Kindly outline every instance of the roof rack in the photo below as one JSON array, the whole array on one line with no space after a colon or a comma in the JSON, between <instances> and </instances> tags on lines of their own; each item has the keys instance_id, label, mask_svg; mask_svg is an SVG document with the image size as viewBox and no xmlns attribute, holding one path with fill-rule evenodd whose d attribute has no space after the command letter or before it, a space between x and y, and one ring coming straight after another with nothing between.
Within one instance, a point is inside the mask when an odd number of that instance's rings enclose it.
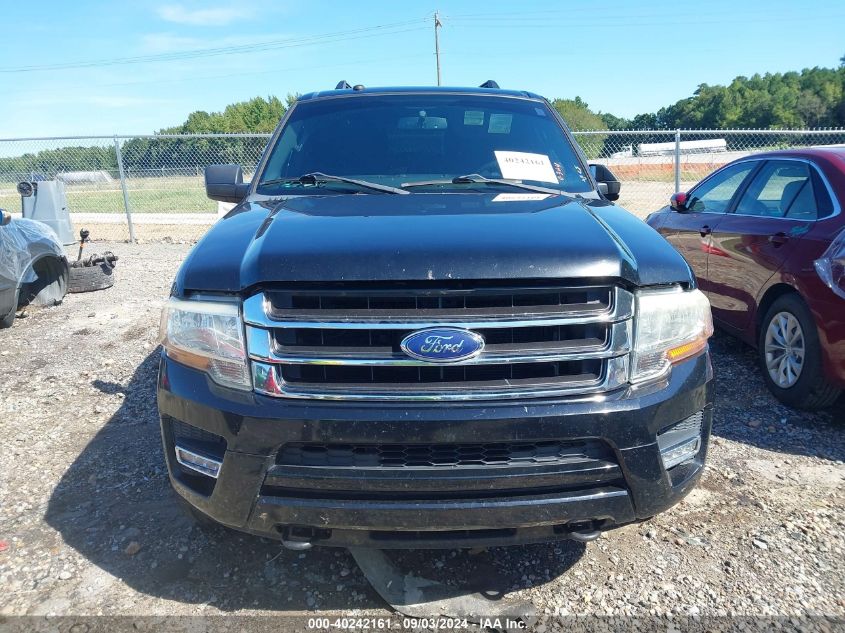
<instances>
[{"instance_id":1,"label":"roof rack","mask_svg":"<svg viewBox=\"0 0 845 633\"><path fill-rule=\"evenodd\" d=\"M499 89L500 87L498 83L496 81L492 80L487 80L478 87L482 88L486 88Z\"/></svg>"},{"instance_id":2,"label":"roof rack","mask_svg":"<svg viewBox=\"0 0 845 633\"><path fill-rule=\"evenodd\" d=\"M352 87L346 80L342 80L336 85L335 89L338 90L347 89L351 89Z\"/></svg>"}]
</instances>

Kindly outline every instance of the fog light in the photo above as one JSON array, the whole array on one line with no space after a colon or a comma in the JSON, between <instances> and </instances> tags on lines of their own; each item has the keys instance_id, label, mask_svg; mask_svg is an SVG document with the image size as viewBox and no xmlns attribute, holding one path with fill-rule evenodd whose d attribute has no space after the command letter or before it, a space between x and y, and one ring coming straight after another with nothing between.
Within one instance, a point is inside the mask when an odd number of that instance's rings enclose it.
<instances>
[{"instance_id":1,"label":"fog light","mask_svg":"<svg viewBox=\"0 0 845 633\"><path fill-rule=\"evenodd\" d=\"M667 470L691 459L696 456L701 447L701 437L703 414L699 412L692 416L666 429L658 434L657 441L664 467Z\"/></svg>"},{"instance_id":2,"label":"fog light","mask_svg":"<svg viewBox=\"0 0 845 633\"><path fill-rule=\"evenodd\" d=\"M697 454L701 444L701 438L697 437L665 450L661 450L661 455L665 469L667 470L673 467L691 459Z\"/></svg>"},{"instance_id":3,"label":"fog light","mask_svg":"<svg viewBox=\"0 0 845 633\"><path fill-rule=\"evenodd\" d=\"M178 463L186 468L202 474L217 479L222 462L203 456L177 445L175 449L176 457Z\"/></svg>"}]
</instances>

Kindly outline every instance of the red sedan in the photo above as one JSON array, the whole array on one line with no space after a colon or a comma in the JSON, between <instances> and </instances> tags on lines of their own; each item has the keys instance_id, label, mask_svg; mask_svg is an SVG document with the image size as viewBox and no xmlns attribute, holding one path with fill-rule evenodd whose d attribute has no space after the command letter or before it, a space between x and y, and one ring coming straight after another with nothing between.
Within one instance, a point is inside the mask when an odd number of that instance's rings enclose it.
<instances>
[{"instance_id":1,"label":"red sedan","mask_svg":"<svg viewBox=\"0 0 845 633\"><path fill-rule=\"evenodd\" d=\"M712 306L714 320L723 329L757 348L765 381L775 396L788 405L812 410L833 404L845 386L845 213L845 147L768 152L739 159L720 168L688 192L672 195L671 204L646 220L678 249L693 269Z\"/></svg>"}]
</instances>

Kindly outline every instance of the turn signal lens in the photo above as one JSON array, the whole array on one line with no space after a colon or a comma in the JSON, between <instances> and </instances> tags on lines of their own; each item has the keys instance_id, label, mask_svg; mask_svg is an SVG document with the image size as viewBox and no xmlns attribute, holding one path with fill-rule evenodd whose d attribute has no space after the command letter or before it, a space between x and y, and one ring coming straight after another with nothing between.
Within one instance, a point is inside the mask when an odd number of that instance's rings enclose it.
<instances>
[{"instance_id":1,"label":"turn signal lens","mask_svg":"<svg viewBox=\"0 0 845 633\"><path fill-rule=\"evenodd\" d=\"M701 352L707 345L707 338L702 338L698 340L690 342L668 350L666 353L667 358L671 364L680 362Z\"/></svg>"}]
</instances>

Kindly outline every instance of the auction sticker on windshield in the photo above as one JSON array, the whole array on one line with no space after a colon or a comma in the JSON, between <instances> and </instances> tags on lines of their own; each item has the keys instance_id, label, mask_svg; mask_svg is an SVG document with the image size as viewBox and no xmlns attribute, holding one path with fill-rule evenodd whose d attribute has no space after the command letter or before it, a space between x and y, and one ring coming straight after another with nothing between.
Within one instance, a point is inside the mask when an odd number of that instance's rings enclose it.
<instances>
[{"instance_id":1,"label":"auction sticker on windshield","mask_svg":"<svg viewBox=\"0 0 845 633\"><path fill-rule=\"evenodd\" d=\"M559 183L550 160L547 155L532 153L509 151L495 151L494 153L503 178L518 180L532 180L553 183Z\"/></svg>"}]
</instances>

